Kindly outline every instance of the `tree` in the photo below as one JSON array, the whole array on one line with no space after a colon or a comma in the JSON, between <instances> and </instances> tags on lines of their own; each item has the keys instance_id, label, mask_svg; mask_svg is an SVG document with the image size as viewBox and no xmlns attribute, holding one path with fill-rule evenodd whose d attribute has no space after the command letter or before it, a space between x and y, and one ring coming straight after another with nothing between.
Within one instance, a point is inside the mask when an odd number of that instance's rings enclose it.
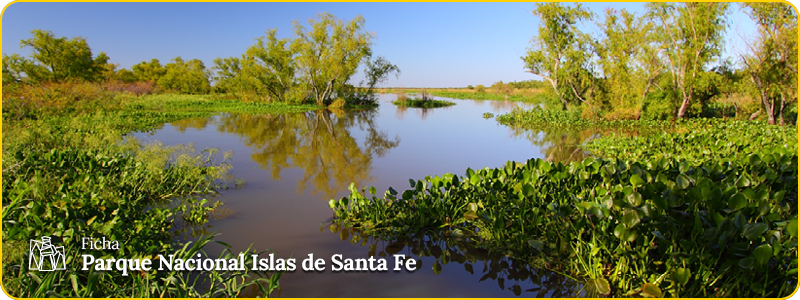
<instances>
[{"instance_id":1,"label":"tree","mask_svg":"<svg viewBox=\"0 0 800 300\"><path fill-rule=\"evenodd\" d=\"M19 55L15 54L10 55L3 54L2 61L2 85L13 83L17 83L22 82L24 73L24 65L25 59Z\"/></svg>"},{"instance_id":2,"label":"tree","mask_svg":"<svg viewBox=\"0 0 800 300\"><path fill-rule=\"evenodd\" d=\"M374 89L378 84L386 81L391 74L399 75L399 68L382 57L372 58L371 45L372 35L363 32L364 19L359 16L346 23L326 13L318 15L318 20L309 20L311 29L307 31L303 26L295 22L295 37L291 39L278 39L276 29L268 30L266 36L258 38L241 58L218 58L214 61L215 79L219 88L243 98L265 101L298 102L312 101L320 105L329 105L336 98L342 98L351 102L375 102ZM365 79L361 82L362 88L355 88L348 82L362 63L365 67L364 71Z\"/></svg>"},{"instance_id":3,"label":"tree","mask_svg":"<svg viewBox=\"0 0 800 300\"><path fill-rule=\"evenodd\" d=\"M728 3L693 2L679 3L672 3L661 2L647 4L648 14L655 20L657 28L656 33L659 37L662 46L660 54L671 77L671 87L678 92L680 105L675 116L679 119L684 117L694 96L695 89L701 74L712 60L719 55L726 21L725 14L728 9Z\"/></svg>"},{"instance_id":4,"label":"tree","mask_svg":"<svg viewBox=\"0 0 800 300\"><path fill-rule=\"evenodd\" d=\"M163 89L185 94L204 94L209 92L211 87L209 81L210 73L206 69L202 61L195 59L186 62L180 57L176 57L170 63L165 66L166 73L158 80L157 84Z\"/></svg>"},{"instance_id":5,"label":"tree","mask_svg":"<svg viewBox=\"0 0 800 300\"><path fill-rule=\"evenodd\" d=\"M60 82L71 80L96 81L102 79L102 73L109 59L107 55L102 52L93 58L92 52L85 38L77 37L70 39L63 37L56 37L52 32L38 29L32 31L33 37L29 39L20 41L20 46L31 48L32 53L28 59L18 55L4 56L3 62L4 78L13 81L25 81L33 83L46 82Z\"/></svg>"},{"instance_id":6,"label":"tree","mask_svg":"<svg viewBox=\"0 0 800 300\"><path fill-rule=\"evenodd\" d=\"M372 96L375 95L373 91L375 87L379 84L386 82L391 74L395 74L395 76L399 78L401 70L396 65L392 64L382 56L381 56L376 59L367 59L365 62L365 78L360 85L366 86L366 89L362 96L365 100L376 101Z\"/></svg>"},{"instance_id":7,"label":"tree","mask_svg":"<svg viewBox=\"0 0 800 300\"><path fill-rule=\"evenodd\" d=\"M119 70L117 70L115 75L115 79L126 83L132 83L137 81L136 75L131 71L123 68Z\"/></svg>"},{"instance_id":8,"label":"tree","mask_svg":"<svg viewBox=\"0 0 800 300\"><path fill-rule=\"evenodd\" d=\"M580 21L592 19L592 14L577 3L575 7L564 6L559 3L545 3L543 4L536 4L536 8L532 13L540 18L541 23L538 30L538 35L532 40L533 44L526 56L522 58L528 71L543 78L549 82L562 104L562 109L566 109L569 100L579 100L586 102L584 95L588 89L591 79L591 74L589 70L590 55L586 48L588 35L581 33L576 24Z\"/></svg>"},{"instance_id":9,"label":"tree","mask_svg":"<svg viewBox=\"0 0 800 300\"><path fill-rule=\"evenodd\" d=\"M748 45L748 55L742 54L741 58L746 67L746 71L757 91L758 97L767 116L769 124L776 124L775 116L778 115L780 125L784 125L783 110L790 103L795 103L797 98L797 16L792 6L784 3L749 3L743 4L743 8L758 25L758 37Z\"/></svg>"},{"instance_id":10,"label":"tree","mask_svg":"<svg viewBox=\"0 0 800 300\"><path fill-rule=\"evenodd\" d=\"M155 83L166 73L166 69L161 64L159 60L154 58L149 63L144 61L132 66L132 70L138 81L147 81Z\"/></svg>"},{"instance_id":11,"label":"tree","mask_svg":"<svg viewBox=\"0 0 800 300\"><path fill-rule=\"evenodd\" d=\"M350 78L356 73L358 66L372 55L371 46L373 36L363 31L365 20L360 15L346 23L327 13L318 14L318 20L309 20L310 29L308 31L297 22L293 23L296 37L293 41L292 47L297 54L295 61L301 82L307 85L307 89L318 105L329 104L335 96L341 96L347 87L346 85Z\"/></svg>"},{"instance_id":12,"label":"tree","mask_svg":"<svg viewBox=\"0 0 800 300\"><path fill-rule=\"evenodd\" d=\"M607 103L612 111L606 118L617 119L636 119L640 117L646 96L654 85L657 77L661 72L662 68L657 55L657 47L654 43L653 24L646 16L638 17L624 9L619 11L608 8L606 12L604 22L600 25L602 36L595 44L594 49L598 56L597 63L604 77L601 86L600 102Z\"/></svg>"}]
</instances>

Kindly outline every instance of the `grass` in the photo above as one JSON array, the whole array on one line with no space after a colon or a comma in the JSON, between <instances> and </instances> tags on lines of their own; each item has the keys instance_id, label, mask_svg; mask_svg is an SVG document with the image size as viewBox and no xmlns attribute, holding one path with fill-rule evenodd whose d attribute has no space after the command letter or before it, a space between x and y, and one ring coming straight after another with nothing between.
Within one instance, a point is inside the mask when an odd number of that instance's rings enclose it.
<instances>
[{"instance_id":1,"label":"grass","mask_svg":"<svg viewBox=\"0 0 800 300\"><path fill-rule=\"evenodd\" d=\"M278 102L268 103L248 102L244 102L234 99L225 99L221 96L213 95L191 95L165 94L155 94L141 97L127 97L122 104L122 109L130 111L165 112L237 112L260 113L282 113L303 112L313 110L324 109L324 107L308 104L294 105Z\"/></svg>"}]
</instances>

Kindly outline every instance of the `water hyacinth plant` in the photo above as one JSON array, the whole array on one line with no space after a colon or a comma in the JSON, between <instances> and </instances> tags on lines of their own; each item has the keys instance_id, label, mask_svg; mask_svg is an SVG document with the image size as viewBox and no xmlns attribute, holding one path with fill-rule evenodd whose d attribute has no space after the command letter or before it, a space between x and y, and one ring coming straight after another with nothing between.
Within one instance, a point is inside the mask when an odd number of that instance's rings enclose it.
<instances>
[{"instance_id":1,"label":"water hyacinth plant","mask_svg":"<svg viewBox=\"0 0 800 300\"><path fill-rule=\"evenodd\" d=\"M357 228L364 234L391 241L422 235L441 234L462 235L479 248L502 253L536 266L582 279L586 294L619 296L780 297L790 294L797 285L797 144L795 131L754 122L732 123L709 121L696 121L686 126L697 130L643 138L613 137L628 143L598 141L592 149L598 153L619 153L620 159L589 158L566 164L533 159L525 162L509 162L503 167L468 170L464 176L449 174L410 181L411 188L401 193L390 187L382 198L375 197L376 189L358 191L352 186L350 196L328 202L342 226Z\"/></svg>"}]
</instances>

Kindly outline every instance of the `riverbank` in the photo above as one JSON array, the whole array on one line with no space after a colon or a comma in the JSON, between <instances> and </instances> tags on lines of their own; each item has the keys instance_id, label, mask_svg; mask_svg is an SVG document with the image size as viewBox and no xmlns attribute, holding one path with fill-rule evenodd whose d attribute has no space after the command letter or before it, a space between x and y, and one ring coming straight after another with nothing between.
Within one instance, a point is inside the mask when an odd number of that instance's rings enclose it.
<instances>
[{"instance_id":1,"label":"riverbank","mask_svg":"<svg viewBox=\"0 0 800 300\"><path fill-rule=\"evenodd\" d=\"M199 231L224 203L214 198L219 192L239 184L231 175L226 153L220 161L215 149L198 150L188 146L164 146L159 143L144 144L129 136L131 132L153 130L166 123L193 117L206 117L218 112L286 113L322 109L314 105L299 105L246 103L211 95L203 96L161 94L138 96L104 91L93 86L64 84L50 88L48 96L4 92L3 121L3 286L14 297L235 297L246 289L267 296L275 289L281 273L216 270L195 278L192 272L138 272L133 276L124 276L118 271L101 272L76 270L83 254L121 258L150 259L169 254L185 259L205 254L202 247L211 241L212 236L196 236L197 242L177 242L175 237L182 232ZM64 262L71 267L62 272L33 272L27 262L29 241L49 235L52 245L63 246ZM120 246L116 249L85 249L81 240L86 237L116 241ZM236 256L224 251L220 258ZM34 92L48 93L44 88ZM247 253L260 253L248 248Z\"/></svg>"}]
</instances>

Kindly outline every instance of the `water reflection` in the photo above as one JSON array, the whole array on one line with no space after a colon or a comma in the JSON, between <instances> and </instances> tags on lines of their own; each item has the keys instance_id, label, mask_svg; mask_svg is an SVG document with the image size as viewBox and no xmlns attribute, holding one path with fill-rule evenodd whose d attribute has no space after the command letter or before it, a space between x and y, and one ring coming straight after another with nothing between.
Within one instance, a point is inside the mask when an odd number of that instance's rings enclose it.
<instances>
[{"instance_id":1,"label":"water reflection","mask_svg":"<svg viewBox=\"0 0 800 300\"><path fill-rule=\"evenodd\" d=\"M512 259L502 253L491 252L474 246L466 239L446 236L447 235L435 236L429 235L392 241L386 241L367 236L361 233L358 228L340 228L337 223L331 223L329 227L330 231L338 235L342 239L368 248L366 257L390 257L395 254L405 254L408 259L417 259L417 270L430 264L434 274L440 274L443 270L451 268L457 272L465 272L474 276L475 283L490 280L495 281L498 287L508 295L532 297L576 297L586 296L581 283L570 278L548 270L534 267L523 261ZM424 265L423 261L431 261Z\"/></svg>"},{"instance_id":2,"label":"water reflection","mask_svg":"<svg viewBox=\"0 0 800 300\"><path fill-rule=\"evenodd\" d=\"M588 152L584 151L581 147L593 139L612 134L620 134L629 136L641 134L640 130L616 128L594 128L578 130L570 128L556 127L515 127L511 126L509 129L509 135L526 139L539 148L545 160L556 162L561 162L580 161L587 157L591 156Z\"/></svg>"},{"instance_id":3,"label":"water reflection","mask_svg":"<svg viewBox=\"0 0 800 300\"><path fill-rule=\"evenodd\" d=\"M510 135L527 139L534 145L538 146L545 160L556 162L580 161L590 155L580 147L585 143L595 138L599 137L600 132L596 129L582 130L571 130L555 128L545 128L540 130L516 127L509 127Z\"/></svg>"},{"instance_id":4,"label":"water reflection","mask_svg":"<svg viewBox=\"0 0 800 300\"><path fill-rule=\"evenodd\" d=\"M325 199L331 198L338 192L347 188L352 181L361 187L372 179L372 162L377 157L381 157L399 145L399 138L389 139L387 133L379 130L374 121L376 110L346 111L319 110L302 113L253 115L247 114L223 114L215 118L192 119L171 123L182 132L188 128L202 129L210 125L216 126L218 132L231 133L239 136L244 144L252 150L251 159L263 169L269 171L272 179L281 180L281 171L292 168L299 168L304 173L297 183L297 193L301 194L306 190ZM363 137L356 138L356 131L363 131Z\"/></svg>"}]
</instances>

